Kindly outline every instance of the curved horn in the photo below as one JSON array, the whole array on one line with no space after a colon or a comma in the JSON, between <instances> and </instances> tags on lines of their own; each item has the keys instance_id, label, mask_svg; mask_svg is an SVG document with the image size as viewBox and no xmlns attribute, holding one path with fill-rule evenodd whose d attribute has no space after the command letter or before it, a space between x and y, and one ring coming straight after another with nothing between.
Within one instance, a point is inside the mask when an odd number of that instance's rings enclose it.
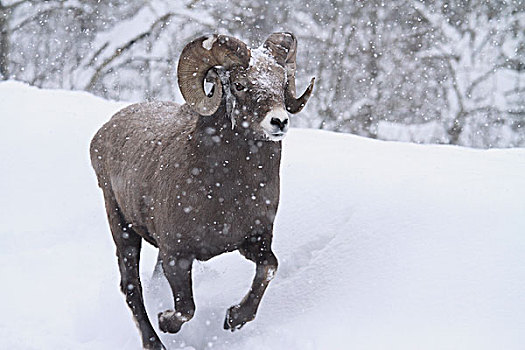
<instances>
[{"instance_id":1,"label":"curved horn","mask_svg":"<svg viewBox=\"0 0 525 350\"><path fill-rule=\"evenodd\" d=\"M206 75L211 68L217 66L221 66L228 69L236 65L247 67L249 63L250 55L250 51L243 42L235 38L228 36L215 34L198 38L186 45L181 54L178 64L177 76L180 90L186 102L198 113L205 116L213 115L220 105L222 97L222 86L218 78L215 79L215 87L213 95L207 97L203 86Z\"/></svg>"},{"instance_id":2,"label":"curved horn","mask_svg":"<svg viewBox=\"0 0 525 350\"><path fill-rule=\"evenodd\" d=\"M297 39L292 33L286 32L274 33L269 36L263 45L275 57L276 61L286 69L287 77L285 92L285 103L287 111L293 114L300 112L310 97L314 86L315 78L312 78L309 85L303 94L298 99L296 96L295 76L296 68L296 61Z\"/></svg>"}]
</instances>

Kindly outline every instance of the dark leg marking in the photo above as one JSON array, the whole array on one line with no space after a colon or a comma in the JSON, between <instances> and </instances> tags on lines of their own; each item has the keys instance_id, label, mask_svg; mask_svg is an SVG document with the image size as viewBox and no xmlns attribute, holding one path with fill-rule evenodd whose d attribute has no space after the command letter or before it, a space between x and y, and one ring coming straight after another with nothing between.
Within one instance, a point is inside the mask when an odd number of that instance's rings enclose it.
<instances>
[{"instance_id":1,"label":"dark leg marking","mask_svg":"<svg viewBox=\"0 0 525 350\"><path fill-rule=\"evenodd\" d=\"M183 324L191 319L195 312L195 306L193 298L192 285L192 276L191 271L192 269L193 257L175 257L175 255L169 256L162 256L162 266L166 277L171 287L174 299L175 310L167 310L158 314L159 323L159 327L163 332L174 333L178 332Z\"/></svg>"}]
</instances>

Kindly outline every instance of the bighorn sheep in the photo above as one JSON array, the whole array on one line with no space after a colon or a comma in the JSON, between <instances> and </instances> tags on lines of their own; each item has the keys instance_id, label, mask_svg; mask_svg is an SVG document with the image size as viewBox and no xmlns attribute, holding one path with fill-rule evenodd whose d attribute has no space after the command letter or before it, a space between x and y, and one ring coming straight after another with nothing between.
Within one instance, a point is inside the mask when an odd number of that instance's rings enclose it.
<instances>
[{"instance_id":1,"label":"bighorn sheep","mask_svg":"<svg viewBox=\"0 0 525 350\"><path fill-rule=\"evenodd\" d=\"M256 264L256 273L250 290L241 302L227 310L224 329L238 330L247 322L253 320L264 292L277 268L277 260L271 249L273 224L279 201L281 142L289 127L288 113L298 113L310 97L313 87L313 78L304 94L297 98L295 89L296 39L291 33L273 33L259 49L250 50L240 39L222 35L203 36L191 42L183 49L178 65L178 83L186 104L180 105L169 102L154 102L134 104L119 111L94 136L90 147L91 160L103 193L110 227L116 247L121 277L121 288L141 333L144 349L164 349L149 320L144 305L138 267L142 238L159 249L159 260L173 293L175 308L158 314L159 327L163 332L176 333L194 314L191 273L193 260L206 260L223 253L236 250ZM206 94L204 87L205 82L214 82L212 90Z\"/></svg>"}]
</instances>

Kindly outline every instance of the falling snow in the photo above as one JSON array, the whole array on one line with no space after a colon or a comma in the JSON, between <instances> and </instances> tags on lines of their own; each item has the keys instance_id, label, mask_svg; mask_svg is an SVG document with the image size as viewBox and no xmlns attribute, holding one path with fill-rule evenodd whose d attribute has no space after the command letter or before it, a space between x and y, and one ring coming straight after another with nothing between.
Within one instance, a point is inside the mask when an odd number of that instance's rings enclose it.
<instances>
[{"instance_id":1,"label":"falling snow","mask_svg":"<svg viewBox=\"0 0 525 350\"><path fill-rule=\"evenodd\" d=\"M233 252L194 266L196 316L176 335L160 335L169 349L205 349L210 342L214 349L269 349L408 348L439 349L461 347L469 349L521 349L524 342L525 240L525 201L525 152L521 149L479 151L463 148L376 141L354 136L318 131L292 129L283 144L282 197L275 225L274 248L280 264L256 318L236 334L222 330L226 309L240 300L249 287L254 265ZM2 278L0 336L1 347L12 349L117 349L138 348L141 340L118 287L118 269L100 195L86 152L91 137L104 120L123 106L85 93L35 89L19 83L0 83L0 115L15 115L0 132L3 200L2 215L0 258L0 274ZM150 317L171 307L172 300L167 282L150 279L156 257L154 250L145 243L142 264L145 298Z\"/></svg>"},{"instance_id":2,"label":"falling snow","mask_svg":"<svg viewBox=\"0 0 525 350\"><path fill-rule=\"evenodd\" d=\"M0 290L0 349L135 349L141 341L119 289L118 268L101 198L88 158L88 143L98 127L123 106L143 100L184 102L177 85L177 63L183 47L193 38L210 35L201 46L211 51L217 39L210 34L227 34L243 40L251 49L250 66L273 59L261 45L272 32L291 31L298 38L296 88L300 95L314 76L317 80L313 95L302 113L289 117L295 127L283 142L281 199L275 225L273 246L279 259L279 269L268 273L273 279L255 320L234 334L221 329L227 309L242 298L253 275L253 265L234 252L193 266L196 315L177 335L159 334L169 349L273 350L334 349L522 349L525 342L525 236L525 3L521 0L463 0L335 1L309 0L151 1L0 0L0 183L1 205ZM174 306L166 280L150 277L156 261L155 249L144 243L141 272L147 310L158 331L156 315ZM232 118L205 129L211 144L220 147L230 142L220 131L228 128L248 129L255 126L245 119L236 124L235 106L229 106ZM252 187L243 188L237 209L252 201L261 207L277 204L261 195L271 184L258 178ZM231 170L233 163L225 159L211 167L186 169L186 182L195 184L207 173ZM228 184L212 181L205 200L223 205L229 201L219 194ZM183 200L194 194L182 191L175 199L189 220L195 221L199 211ZM263 143L251 142L245 160L262 172L269 168L255 162ZM282 91L273 76L263 71L258 78L268 91ZM147 217L153 220L164 204L145 196ZM165 158L154 166L162 174L184 167ZM232 224L215 221L222 235L233 235ZM150 138L146 145L159 149L168 146L167 140ZM130 240L131 225L122 228L121 238ZM167 234L179 243L181 234L175 229ZM133 291L138 286L124 283L121 288ZM248 224L258 227L262 221L255 217ZM181 259L167 264L189 264ZM191 140L190 132L179 136ZM223 95L233 99L230 89Z\"/></svg>"},{"instance_id":3,"label":"falling snow","mask_svg":"<svg viewBox=\"0 0 525 350\"><path fill-rule=\"evenodd\" d=\"M401 0L397 1L322 1L318 0L266 1L233 0L229 1L106 1L88 2L53 0L39 2L26 0L4 0L0 6L0 34L0 59L0 79L23 80L39 87L84 90L113 100L140 101L147 99L183 101L177 87L176 68L180 52L189 39L208 34L229 34L244 40L253 50L252 62L263 52L257 49L273 31L291 31L297 36L297 92L301 92L312 76L317 78L312 99L294 125L356 134L372 138L427 143L456 144L480 148L525 147L525 6L522 0L496 1ZM204 48L212 48L214 36L203 42Z\"/></svg>"}]
</instances>

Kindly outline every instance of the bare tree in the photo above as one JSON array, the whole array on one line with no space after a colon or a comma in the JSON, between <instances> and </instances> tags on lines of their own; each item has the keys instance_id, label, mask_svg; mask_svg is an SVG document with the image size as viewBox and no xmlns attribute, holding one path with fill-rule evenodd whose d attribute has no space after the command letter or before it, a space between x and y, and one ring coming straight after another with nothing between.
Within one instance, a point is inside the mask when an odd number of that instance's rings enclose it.
<instances>
[{"instance_id":1,"label":"bare tree","mask_svg":"<svg viewBox=\"0 0 525 350\"><path fill-rule=\"evenodd\" d=\"M0 80L6 80L10 78L9 61L10 44L12 32L11 24L13 13L17 8L24 4L29 2L29 0L21 0L7 4L6 5L5 0L0 0Z\"/></svg>"},{"instance_id":2,"label":"bare tree","mask_svg":"<svg viewBox=\"0 0 525 350\"><path fill-rule=\"evenodd\" d=\"M479 147L524 145L525 95L525 3L517 0L416 0L383 1L337 0L291 1L235 0L227 2L210 2L195 0L170 1L166 0L96 2L89 0L0 0L0 79L19 79L41 87L87 90L107 98L134 101L157 98L180 100L175 77L175 66L182 44L202 34L221 33L236 36L257 47L270 32L293 31L304 45L298 56L300 64L299 80L313 75L318 77L314 100L305 110L306 117L298 119L296 125L348 132L368 137L450 143ZM395 130L406 130L403 137Z\"/></svg>"},{"instance_id":3,"label":"bare tree","mask_svg":"<svg viewBox=\"0 0 525 350\"><path fill-rule=\"evenodd\" d=\"M449 113L444 113L443 118L448 124L446 127L452 144L459 144L461 136L470 118L482 116L486 119L494 118L501 121L513 108L510 101L513 96L523 92L518 88L525 83L525 62L523 54L523 33L516 32L516 28L525 28L525 12L509 4L503 5L499 11L491 13L490 9L485 7L480 3L472 4L468 7L462 3L462 9L466 11L455 26L445 11L434 9L420 2L414 2L415 9L434 26L444 38L431 48L421 53L420 58L425 61L437 60L442 64L448 75L447 108ZM510 81L516 81L517 87L508 86ZM450 5L443 5L440 9L447 9Z\"/></svg>"}]
</instances>

